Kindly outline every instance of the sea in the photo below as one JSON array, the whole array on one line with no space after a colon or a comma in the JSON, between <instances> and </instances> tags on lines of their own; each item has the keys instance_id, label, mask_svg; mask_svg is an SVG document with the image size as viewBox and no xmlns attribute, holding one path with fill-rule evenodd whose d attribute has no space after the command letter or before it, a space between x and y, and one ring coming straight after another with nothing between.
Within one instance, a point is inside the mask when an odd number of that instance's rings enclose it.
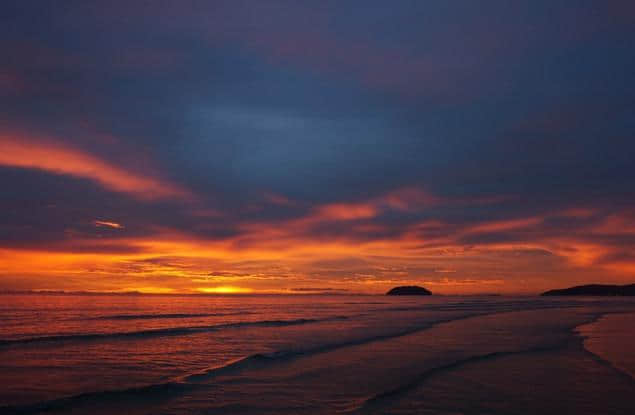
<instances>
[{"instance_id":1,"label":"sea","mask_svg":"<svg viewBox=\"0 0 635 415\"><path fill-rule=\"evenodd\" d=\"M378 414L635 414L635 298L605 298L517 296L452 296L398 297L375 295L104 295L0 294L0 414Z\"/></svg>"}]
</instances>

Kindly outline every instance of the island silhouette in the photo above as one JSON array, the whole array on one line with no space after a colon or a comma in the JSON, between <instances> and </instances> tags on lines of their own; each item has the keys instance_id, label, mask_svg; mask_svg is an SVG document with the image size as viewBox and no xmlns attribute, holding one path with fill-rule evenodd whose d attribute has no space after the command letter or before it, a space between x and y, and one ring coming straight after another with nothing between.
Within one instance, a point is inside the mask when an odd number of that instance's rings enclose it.
<instances>
[{"instance_id":1,"label":"island silhouette","mask_svg":"<svg viewBox=\"0 0 635 415\"><path fill-rule=\"evenodd\" d=\"M635 296L635 284L623 285L613 285L591 284L589 285L585 285L570 287L571 288L549 290L541 294L543 296Z\"/></svg>"},{"instance_id":2,"label":"island silhouette","mask_svg":"<svg viewBox=\"0 0 635 415\"><path fill-rule=\"evenodd\" d=\"M393 288L386 293L386 295L433 295L430 291L423 287L417 286L399 286Z\"/></svg>"}]
</instances>

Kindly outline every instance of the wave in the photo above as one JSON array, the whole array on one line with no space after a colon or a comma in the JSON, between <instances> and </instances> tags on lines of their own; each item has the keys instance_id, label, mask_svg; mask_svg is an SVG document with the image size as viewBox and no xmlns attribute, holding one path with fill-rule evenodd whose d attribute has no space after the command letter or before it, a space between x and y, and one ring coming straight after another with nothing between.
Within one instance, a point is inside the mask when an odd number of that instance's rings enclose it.
<instances>
[{"instance_id":1,"label":"wave","mask_svg":"<svg viewBox=\"0 0 635 415\"><path fill-rule=\"evenodd\" d=\"M559 342L520 350L506 351L498 351L477 355L470 356L442 365L431 368L423 372L409 382L400 385L392 389L373 395L354 408L345 413L352 413L365 414L379 406L385 405L418 387L430 378L436 375L470 364L499 358L560 350L574 344L576 348L591 354L583 345L584 336L580 336L579 327L596 322L603 314L591 315L590 320L576 326L569 327L568 332L576 334L576 336L567 338ZM610 362L605 361L597 356L593 355L600 363L611 366ZM622 374L629 377L629 374Z\"/></svg>"},{"instance_id":2,"label":"wave","mask_svg":"<svg viewBox=\"0 0 635 415\"><path fill-rule=\"evenodd\" d=\"M29 405L0 407L0 414L28 414L68 408L84 404L95 405L101 398L106 402L116 402L122 398L132 397L136 400L147 398L154 402L158 399L164 399L200 386L217 376L263 367L274 363L348 347L396 338L428 330L442 324L467 319L508 312L504 310L499 312L486 312L478 314L472 314L430 322L424 325L396 332L329 344L303 350L276 351L268 353L258 353L230 361L222 365L211 367L200 372L187 374L163 383L117 390L90 392ZM383 392L369 398L350 412L365 413L364 409L390 399L408 391L417 386L431 376L472 362L517 354L553 350L563 345L550 346L510 352L495 352L470 357L433 368L423 373L412 381L391 390ZM277 320L239 323L211 326L207 330L248 325L257 326L279 326L308 323L349 318L344 316L337 316L323 319Z\"/></svg>"},{"instance_id":3,"label":"wave","mask_svg":"<svg viewBox=\"0 0 635 415\"><path fill-rule=\"evenodd\" d=\"M115 320L158 319L168 319L191 318L210 317L229 316L255 314L253 312L244 311L240 312L214 313L184 313L162 314L130 314L110 315L88 318L91 320Z\"/></svg>"},{"instance_id":4,"label":"wave","mask_svg":"<svg viewBox=\"0 0 635 415\"><path fill-rule=\"evenodd\" d=\"M166 399L192 389L198 387L202 380L206 380L214 376L251 368L259 367L276 360L294 355L296 353L280 352L259 353L234 360L222 365L208 369L199 373L189 374L166 382L124 389L89 392L32 404L17 406L0 406L0 413L9 415L18 414L28 414L67 409L87 404L93 406L100 402L118 402L128 398L133 398L138 402L145 398L152 402L162 399Z\"/></svg>"},{"instance_id":5,"label":"wave","mask_svg":"<svg viewBox=\"0 0 635 415\"><path fill-rule=\"evenodd\" d=\"M197 373L188 374L178 379L179 382L186 384L193 384L200 383L213 377L220 375L243 370L249 368L261 367L277 360L282 360L306 354L306 352L296 351L277 351L269 353L258 353L233 360L224 364L206 369Z\"/></svg>"},{"instance_id":6,"label":"wave","mask_svg":"<svg viewBox=\"0 0 635 415\"><path fill-rule=\"evenodd\" d=\"M372 305L391 304L388 302L344 302L340 304L351 305Z\"/></svg>"},{"instance_id":7,"label":"wave","mask_svg":"<svg viewBox=\"0 0 635 415\"><path fill-rule=\"evenodd\" d=\"M473 318L481 317L499 313L483 313L481 314L471 314L438 320L414 327L388 333L348 340L341 342L326 344L311 348L294 350L276 351L269 353L260 353L237 359L220 366L215 366L195 374L186 375L179 380L186 382L201 382L212 378L218 375L248 368L259 367L272 362L284 360L288 360L336 350L348 347L359 346L381 341L393 339L417 333L431 329L439 325L452 322Z\"/></svg>"},{"instance_id":8,"label":"wave","mask_svg":"<svg viewBox=\"0 0 635 415\"><path fill-rule=\"evenodd\" d=\"M588 355L590 355L593 360L602 365L609 368L622 377L632 382L635 382L635 376L626 370L623 369L611 361L606 359L591 351L585 347L584 350Z\"/></svg>"},{"instance_id":9,"label":"wave","mask_svg":"<svg viewBox=\"0 0 635 415\"><path fill-rule=\"evenodd\" d=\"M490 311L495 310L499 312L503 312L540 309L563 308L568 308L581 307L584 305L575 302L567 303L562 303L546 304L539 301L515 302L507 302L485 303L476 300L472 301L450 304L440 304L416 306L405 306L381 308L373 311L386 311L390 312L397 311L468 311L476 309L480 311Z\"/></svg>"},{"instance_id":10,"label":"wave","mask_svg":"<svg viewBox=\"0 0 635 415\"><path fill-rule=\"evenodd\" d=\"M622 367L618 364L610 359L606 358L595 352L588 346L586 341L591 337L583 332L583 328L586 327L597 324L604 318L608 316L624 314L622 311L615 311L611 312L606 312L599 314L592 320L578 326L574 330L582 340L582 347L585 353L587 353L593 360L602 365L609 368L617 373L621 376L635 383L635 375L630 371Z\"/></svg>"},{"instance_id":11,"label":"wave","mask_svg":"<svg viewBox=\"0 0 635 415\"><path fill-rule=\"evenodd\" d=\"M290 320L268 320L230 323L206 326L174 327L153 329L125 332L77 334L43 336L15 339L0 339L0 346L23 345L35 343L66 342L71 341L92 341L110 339L144 338L166 336L174 336L194 334L196 333L217 331L225 329L248 327L280 327L324 322L348 319L348 316L337 316L318 319L305 318Z\"/></svg>"},{"instance_id":12,"label":"wave","mask_svg":"<svg viewBox=\"0 0 635 415\"><path fill-rule=\"evenodd\" d=\"M90 392L38 403L33 405L0 407L0 414L29 414L47 411L64 409L87 403L93 405L102 398L106 402L114 402L132 395L136 399L142 399L146 397L153 400L194 388L218 376L261 367L278 362L330 351L342 348L371 343L377 341L386 340L426 330L443 323L479 316L474 314L432 322L426 325L387 334L378 335L342 342L324 345L304 350L296 350L276 351L268 353L258 353L230 361L222 365L211 367L200 372L187 374L163 383L117 390ZM318 320L304 319L281 321L269 321L278 324L282 322L287 325L293 321L297 324L304 324L311 322L348 318L341 316ZM264 324L268 321L250 323L253 324ZM71 336L56 336L60 337L73 337Z\"/></svg>"},{"instance_id":13,"label":"wave","mask_svg":"<svg viewBox=\"0 0 635 415\"><path fill-rule=\"evenodd\" d=\"M176 382L171 381L167 382L117 390L101 391L89 392L71 396L50 400L37 403L17 406L0 406L0 413L8 415L27 414L34 414L43 412L56 411L67 409L83 405L95 406L97 402L116 403L126 399L133 399L138 402L146 399L150 402L156 402L162 399L168 399L194 386Z\"/></svg>"},{"instance_id":14,"label":"wave","mask_svg":"<svg viewBox=\"0 0 635 415\"><path fill-rule=\"evenodd\" d=\"M499 351L487 353L479 355L471 356L442 365L430 368L409 382L400 385L395 388L377 394L370 397L354 408L345 413L354 413L365 414L374 407L384 405L416 388L433 376L470 364L499 358L519 355L546 352L560 349L566 346L567 342L563 342L562 344L546 346L514 351Z\"/></svg>"}]
</instances>

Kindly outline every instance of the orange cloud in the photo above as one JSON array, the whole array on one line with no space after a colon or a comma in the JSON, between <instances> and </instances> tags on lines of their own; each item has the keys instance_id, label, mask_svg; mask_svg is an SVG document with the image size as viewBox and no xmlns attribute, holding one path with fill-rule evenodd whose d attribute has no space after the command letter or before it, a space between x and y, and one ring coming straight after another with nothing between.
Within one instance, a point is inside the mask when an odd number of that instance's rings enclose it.
<instances>
[{"instance_id":1,"label":"orange cloud","mask_svg":"<svg viewBox=\"0 0 635 415\"><path fill-rule=\"evenodd\" d=\"M41 250L0 249L0 281L17 276L34 281L35 288L48 289L121 290L152 292L213 292L219 293L270 292L304 286L322 287L367 292L383 292L392 285L417 283L435 286L435 292L456 293L481 292L495 290L501 292L534 292L549 288L556 282L605 281L624 277L633 271L632 263L624 263L612 273L606 274L617 264L610 264L606 267L596 264L598 251L604 254L611 252L608 247L586 246L574 239L549 239L520 244L493 244L466 248L450 235L431 242L415 232L399 237L361 241L339 239L319 240L300 230L284 225L261 226L243 234L224 240L211 240L173 231L166 231L152 236L117 239L117 244L136 248L119 252L77 252L67 251L49 252ZM108 237L83 242L110 244ZM553 280L554 270L558 271L557 278Z\"/></svg>"},{"instance_id":2,"label":"orange cloud","mask_svg":"<svg viewBox=\"0 0 635 415\"><path fill-rule=\"evenodd\" d=\"M397 284L426 284L441 293L508 292L537 292L558 285L597 281L612 282L626 281L635 275L635 262L623 246L607 237L633 234L632 215L617 212L601 221L587 222L588 212L559 211L549 215L482 221L475 225L446 223L439 219L427 219L398 228L398 232L382 232L394 225L381 222L381 215L389 210L410 211L420 203L446 204L467 202L429 198L423 193L400 194L399 203L387 202L394 193L363 201L320 205L308 210L305 216L284 221L248 221L235 224L237 233L218 239L157 226L152 235L123 237L105 234L95 238L86 234L40 249L0 248L0 287L16 286L17 276L30 280L32 287L43 289L125 290L151 292L279 292L300 287L307 287L379 293ZM582 221L579 228L567 227L568 232L553 231L551 223L554 218L569 217ZM94 225L119 229L119 222L95 219ZM333 223L345 231L325 235L319 231ZM512 238L487 238L490 233L494 235L509 232ZM365 232L371 235L360 237L355 232ZM464 238L475 236L480 236L466 243Z\"/></svg>"},{"instance_id":3,"label":"orange cloud","mask_svg":"<svg viewBox=\"0 0 635 415\"><path fill-rule=\"evenodd\" d=\"M125 169L93 155L57 142L46 139L39 139L18 135L0 133L0 165L38 170L90 180L109 190L128 194L141 199L158 199L184 197L190 197L189 192L167 181L142 175Z\"/></svg>"},{"instance_id":4,"label":"orange cloud","mask_svg":"<svg viewBox=\"0 0 635 415\"><path fill-rule=\"evenodd\" d=\"M365 204L361 203L355 204L347 204L341 203L339 204L329 204L316 209L314 218L321 220L346 220L365 219L374 217L377 213L377 208L371 204Z\"/></svg>"},{"instance_id":5,"label":"orange cloud","mask_svg":"<svg viewBox=\"0 0 635 415\"><path fill-rule=\"evenodd\" d=\"M115 229L122 229L125 227L119 223L107 221L96 220L95 219L94 224L99 227L109 227Z\"/></svg>"},{"instance_id":6,"label":"orange cloud","mask_svg":"<svg viewBox=\"0 0 635 415\"><path fill-rule=\"evenodd\" d=\"M405 187L389 193L383 197L379 198L378 202L386 204L392 208L398 210L405 210L405 211L421 209L425 207L437 205L444 202L443 198L431 194L419 188L413 187Z\"/></svg>"},{"instance_id":7,"label":"orange cloud","mask_svg":"<svg viewBox=\"0 0 635 415\"><path fill-rule=\"evenodd\" d=\"M492 221L482 224L474 226L469 229L470 232L492 232L507 231L516 229L527 228L539 224L543 221L543 218L537 217L531 217L529 218L525 218L512 220L500 221Z\"/></svg>"}]
</instances>

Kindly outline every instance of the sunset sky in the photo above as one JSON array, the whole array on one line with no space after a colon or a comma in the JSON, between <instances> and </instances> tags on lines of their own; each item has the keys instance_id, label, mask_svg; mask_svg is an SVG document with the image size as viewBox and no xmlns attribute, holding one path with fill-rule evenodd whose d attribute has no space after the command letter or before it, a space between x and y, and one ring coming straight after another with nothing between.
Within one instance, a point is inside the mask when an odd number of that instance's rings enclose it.
<instances>
[{"instance_id":1,"label":"sunset sky","mask_svg":"<svg viewBox=\"0 0 635 415\"><path fill-rule=\"evenodd\" d=\"M5 1L0 18L0 290L30 290L180 292L382 292L395 285L421 284L438 293L529 293L588 282L635 283L635 2L626 0L530 1L242 1L67 1Z\"/></svg>"}]
</instances>

